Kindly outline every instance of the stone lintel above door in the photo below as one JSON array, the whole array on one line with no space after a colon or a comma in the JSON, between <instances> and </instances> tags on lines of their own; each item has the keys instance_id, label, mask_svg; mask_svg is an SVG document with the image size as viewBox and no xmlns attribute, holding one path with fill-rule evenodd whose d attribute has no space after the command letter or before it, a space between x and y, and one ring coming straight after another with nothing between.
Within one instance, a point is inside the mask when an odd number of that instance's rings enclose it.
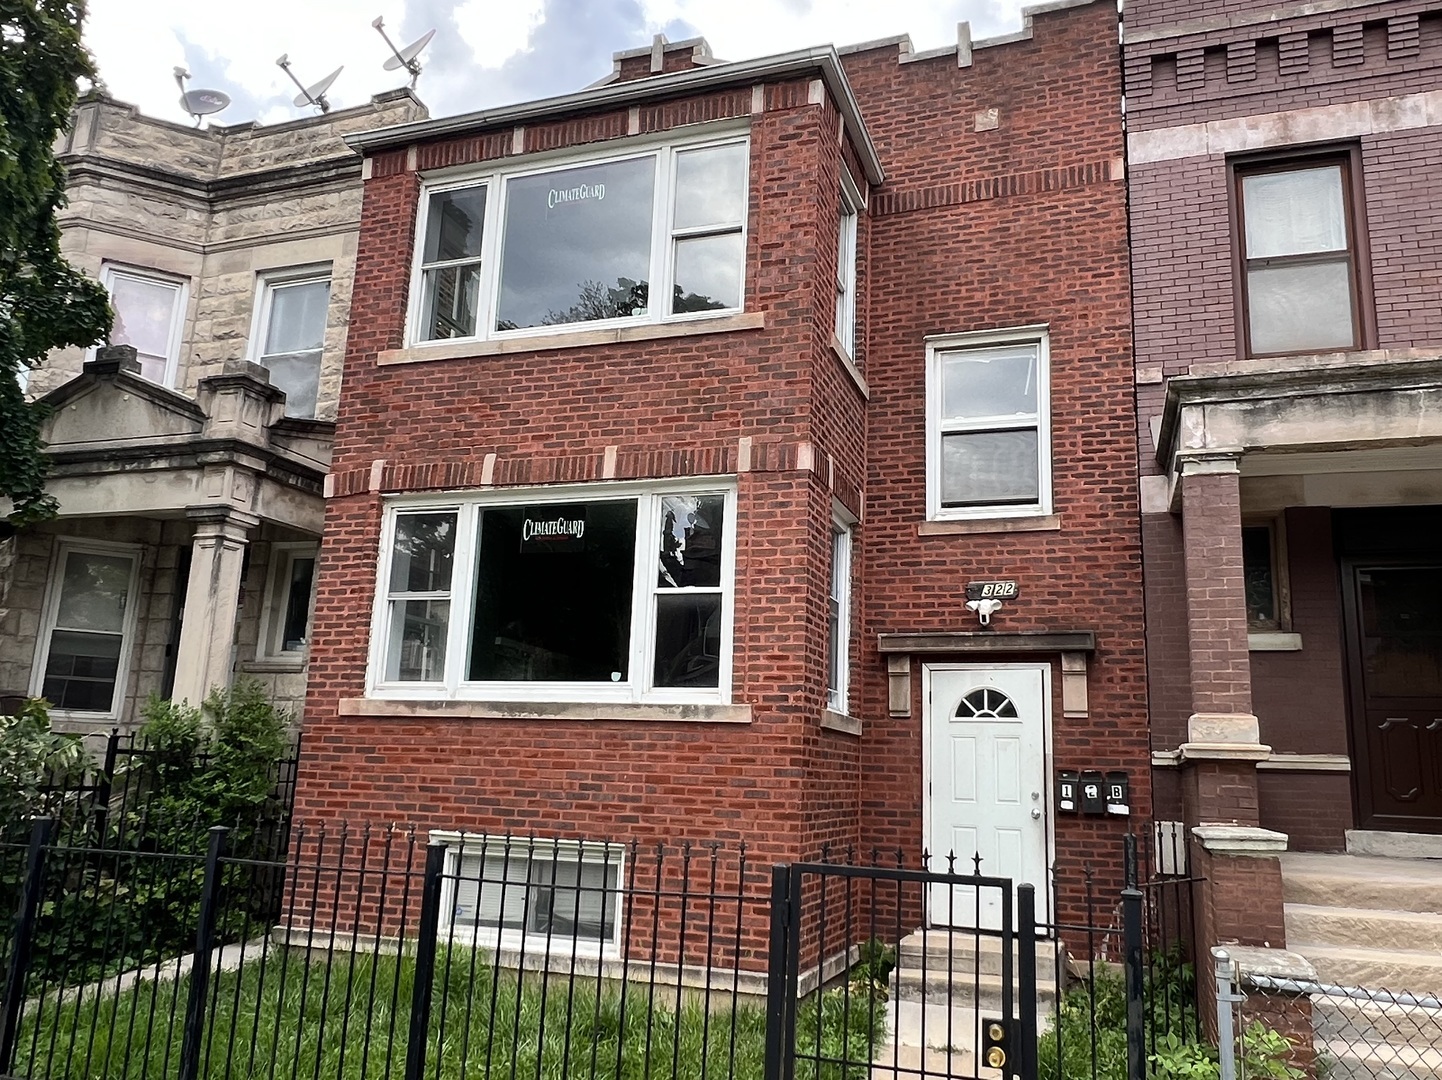
<instances>
[{"instance_id":1,"label":"stone lintel above door","mask_svg":"<svg viewBox=\"0 0 1442 1080\"><path fill-rule=\"evenodd\" d=\"M1062 713L1065 718L1084 718L1088 715L1087 692L1088 656L1096 650L1095 632L1087 630L1019 632L961 631L910 634L886 633L878 635L878 650L887 657L889 715L908 718L911 714L911 659L913 655L928 657L949 656L960 658L995 657L1017 654L1059 653L1061 657Z\"/></svg>"}]
</instances>

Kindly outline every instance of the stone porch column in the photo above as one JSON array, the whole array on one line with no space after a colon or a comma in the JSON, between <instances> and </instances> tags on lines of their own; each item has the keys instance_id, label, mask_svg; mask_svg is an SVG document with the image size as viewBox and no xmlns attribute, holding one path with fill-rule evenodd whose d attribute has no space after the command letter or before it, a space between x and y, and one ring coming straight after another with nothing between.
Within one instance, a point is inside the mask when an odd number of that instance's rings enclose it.
<instances>
[{"instance_id":1,"label":"stone porch column","mask_svg":"<svg viewBox=\"0 0 1442 1080\"><path fill-rule=\"evenodd\" d=\"M232 652L239 610L243 560L251 532L260 523L257 517L226 507L202 507L189 510L187 516L196 523L177 657L173 698L199 705L214 687L229 687L232 670Z\"/></svg>"},{"instance_id":2,"label":"stone porch column","mask_svg":"<svg viewBox=\"0 0 1442 1080\"><path fill-rule=\"evenodd\" d=\"M1182 500L1192 707L1187 740L1180 748L1186 821L1192 837L1193 876L1204 878L1196 908L1199 955L1205 958L1214 944L1281 948L1285 945L1279 853L1286 849L1287 836L1260 828L1256 763L1270 756L1270 747L1260 744L1258 721L1252 710L1241 533L1239 455L1210 454L1183 460L1180 479Z\"/></svg>"}]
</instances>

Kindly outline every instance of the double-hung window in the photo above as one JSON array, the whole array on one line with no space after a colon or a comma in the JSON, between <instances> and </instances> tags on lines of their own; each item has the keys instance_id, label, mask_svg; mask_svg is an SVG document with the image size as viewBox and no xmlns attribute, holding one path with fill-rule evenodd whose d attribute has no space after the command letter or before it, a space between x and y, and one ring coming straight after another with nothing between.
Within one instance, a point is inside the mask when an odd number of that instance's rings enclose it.
<instances>
[{"instance_id":1,"label":"double-hung window","mask_svg":"<svg viewBox=\"0 0 1442 1080\"><path fill-rule=\"evenodd\" d=\"M856 289L856 267L859 212L859 198L850 182L843 184L841 195L836 278L835 333L838 342L848 355L855 355Z\"/></svg>"},{"instance_id":2,"label":"double-hung window","mask_svg":"<svg viewBox=\"0 0 1442 1080\"><path fill-rule=\"evenodd\" d=\"M1362 308L1355 219L1353 166L1350 155L1241 167L1236 170L1245 335L1248 356L1360 348L1362 344Z\"/></svg>"},{"instance_id":3,"label":"double-hung window","mask_svg":"<svg viewBox=\"0 0 1442 1080\"><path fill-rule=\"evenodd\" d=\"M319 272L267 274L261 279L255 331L252 335L254 360L269 369L271 383L286 393L285 411L287 416L313 419L316 414L331 283L329 270Z\"/></svg>"},{"instance_id":4,"label":"double-hung window","mask_svg":"<svg viewBox=\"0 0 1442 1080\"><path fill-rule=\"evenodd\" d=\"M134 548L97 542L62 542L43 612L38 655L31 692L62 712L94 714L97 718L116 718L124 694L126 670L135 627L134 604L139 553Z\"/></svg>"},{"instance_id":5,"label":"double-hung window","mask_svg":"<svg viewBox=\"0 0 1442 1080\"><path fill-rule=\"evenodd\" d=\"M447 846L442 908L453 937L474 935L474 941L514 948L529 940L564 953L607 951L619 942L622 871L625 851L621 845L595 841L569 841L432 832L430 840Z\"/></svg>"},{"instance_id":6,"label":"double-hung window","mask_svg":"<svg viewBox=\"0 0 1442 1080\"><path fill-rule=\"evenodd\" d=\"M626 494L610 487L537 491L529 496L492 492L446 503L399 501L387 511L371 685L380 696L552 700L725 702L729 695L734 495L727 487L655 485Z\"/></svg>"},{"instance_id":7,"label":"double-hung window","mask_svg":"<svg viewBox=\"0 0 1442 1080\"><path fill-rule=\"evenodd\" d=\"M847 523L835 522L832 529L830 581L828 600L828 709L843 714L848 713L852 542L852 529Z\"/></svg>"},{"instance_id":8,"label":"double-hung window","mask_svg":"<svg viewBox=\"0 0 1442 1080\"><path fill-rule=\"evenodd\" d=\"M261 659L291 660L300 661L304 656L310 637L310 618L318 545L313 542L274 543L263 607L258 655Z\"/></svg>"},{"instance_id":9,"label":"double-hung window","mask_svg":"<svg viewBox=\"0 0 1442 1080\"><path fill-rule=\"evenodd\" d=\"M471 180L429 185L424 194L410 341L417 343L449 339L480 339L542 333L560 326L660 322L742 310L749 145L744 136L715 141L663 146L541 168L511 168Z\"/></svg>"},{"instance_id":10,"label":"double-hung window","mask_svg":"<svg viewBox=\"0 0 1442 1080\"><path fill-rule=\"evenodd\" d=\"M107 265L102 272L102 280L110 295L110 301L115 317L109 337L111 345L130 345L135 347L143 378L171 388L175 384L186 289L181 280Z\"/></svg>"},{"instance_id":11,"label":"double-hung window","mask_svg":"<svg viewBox=\"0 0 1442 1080\"><path fill-rule=\"evenodd\" d=\"M1047 336L1043 326L996 332L939 336L927 340L927 516L934 520L1051 514L1052 500Z\"/></svg>"}]
</instances>

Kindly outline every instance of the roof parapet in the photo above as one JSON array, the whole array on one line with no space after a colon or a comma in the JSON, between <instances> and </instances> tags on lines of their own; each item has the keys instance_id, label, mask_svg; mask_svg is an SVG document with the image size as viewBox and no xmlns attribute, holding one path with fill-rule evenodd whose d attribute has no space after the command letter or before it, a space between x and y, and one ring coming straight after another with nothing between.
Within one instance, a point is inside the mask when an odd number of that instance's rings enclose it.
<instances>
[{"instance_id":1,"label":"roof parapet","mask_svg":"<svg viewBox=\"0 0 1442 1080\"><path fill-rule=\"evenodd\" d=\"M956 56L958 69L972 66L975 50L989 48L1032 39L1034 17L1073 8L1088 6L1102 0L1051 0L1051 2L1027 6L1022 9L1023 27L1020 31L973 40L969 23L964 21L957 23L957 44L917 52L908 34L876 39L838 48L838 54L842 56L874 51L895 46L898 52L897 63L907 63Z\"/></svg>"}]
</instances>

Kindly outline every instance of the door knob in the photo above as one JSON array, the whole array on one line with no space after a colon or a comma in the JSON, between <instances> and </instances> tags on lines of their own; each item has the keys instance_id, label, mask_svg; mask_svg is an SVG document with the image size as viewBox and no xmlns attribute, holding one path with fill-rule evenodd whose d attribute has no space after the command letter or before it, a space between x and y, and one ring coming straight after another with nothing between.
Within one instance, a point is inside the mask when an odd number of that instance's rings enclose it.
<instances>
[{"instance_id":1,"label":"door knob","mask_svg":"<svg viewBox=\"0 0 1442 1080\"><path fill-rule=\"evenodd\" d=\"M1042 818L1042 811L1038 808L1033 808L1031 811L1031 816L1034 820Z\"/></svg>"}]
</instances>

